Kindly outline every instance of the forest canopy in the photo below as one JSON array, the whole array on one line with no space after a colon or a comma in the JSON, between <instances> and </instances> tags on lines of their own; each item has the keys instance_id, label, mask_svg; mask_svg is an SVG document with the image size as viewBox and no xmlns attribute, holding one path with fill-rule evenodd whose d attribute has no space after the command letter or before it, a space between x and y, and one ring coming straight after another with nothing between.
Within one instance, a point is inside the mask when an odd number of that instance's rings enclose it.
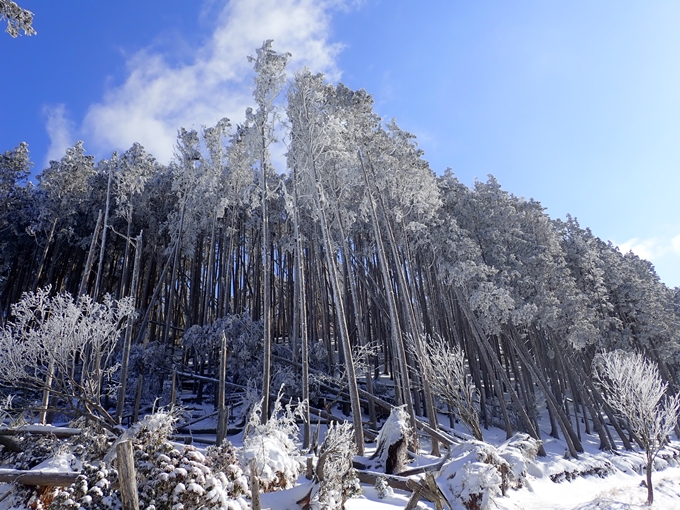
<instances>
[{"instance_id":1,"label":"forest canopy","mask_svg":"<svg viewBox=\"0 0 680 510\"><path fill-rule=\"evenodd\" d=\"M582 451L579 423L598 434L603 448L614 447L604 416L613 423L624 444L630 444L624 421L611 408L590 375L592 362L600 353L617 350L637 352L654 362L670 392L677 393L680 355L680 290L664 286L649 263L598 238L574 218L551 219L538 201L522 199L503 189L492 176L467 188L450 170L438 176L430 168L413 135L376 115L371 94L329 82L306 69L286 78L287 54L278 54L268 40L252 59L256 73L252 105L239 125L225 119L197 131L179 127L174 160L162 165L139 144L97 162L80 141L36 175L36 185L28 181L32 165L26 143L0 154L0 308L6 329L18 323L15 305L30 295L71 296L79 303L131 302L136 312L120 331L117 347L101 360L95 395L88 393L88 410L111 427L163 393L174 373L191 363L195 370L216 369L222 333L232 362L225 377L234 384L253 384L265 396L263 419L267 421L268 399L285 382L284 391L320 407L321 371L346 392L358 451L363 449L362 405L367 407L375 427L374 395L381 395L396 405L404 405L412 426L424 415L435 431L437 409L463 421L478 439L493 424L511 434L520 429L539 440L538 405L546 404L554 436L563 435L573 456ZM431 353L457 371L460 392L435 379L438 368L426 362ZM274 167L269 149L279 135L287 147L285 170ZM63 370L75 374L90 354L70 356ZM47 393L52 390L53 375L47 366L43 379ZM394 383L389 390L380 379L381 373ZM42 397L43 408L60 401ZM106 392L107 383L120 391Z\"/></svg>"}]
</instances>

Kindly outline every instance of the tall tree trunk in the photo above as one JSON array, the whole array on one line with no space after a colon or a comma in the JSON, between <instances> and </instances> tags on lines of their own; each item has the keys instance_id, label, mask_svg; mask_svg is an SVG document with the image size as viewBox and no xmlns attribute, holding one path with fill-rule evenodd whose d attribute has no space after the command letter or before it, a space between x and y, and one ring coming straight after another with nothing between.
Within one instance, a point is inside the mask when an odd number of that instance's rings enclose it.
<instances>
[{"instance_id":1,"label":"tall tree trunk","mask_svg":"<svg viewBox=\"0 0 680 510\"><path fill-rule=\"evenodd\" d=\"M109 169L108 182L107 187L106 202L104 214L104 219L100 249L99 265L98 266L94 289L92 295L93 299L97 300L99 295L101 281L101 277L103 270L104 261L106 246L110 201L110 191L112 179L112 170L110 166Z\"/></svg>"},{"instance_id":2,"label":"tall tree trunk","mask_svg":"<svg viewBox=\"0 0 680 510\"><path fill-rule=\"evenodd\" d=\"M99 210L98 216L89 251L84 271L83 272L78 292L78 296L84 295L86 293L87 283L92 267L95 248L101 227L102 223L102 211Z\"/></svg>"},{"instance_id":3,"label":"tall tree trunk","mask_svg":"<svg viewBox=\"0 0 680 510\"><path fill-rule=\"evenodd\" d=\"M122 355L121 368L121 379L115 417L117 422L120 423L124 409L130 353L132 340L133 326L134 321L130 320L130 323L127 325ZM132 280L130 293L133 300L133 306L136 306L138 287L139 275L141 268L141 256L143 249L143 235L141 231L135 242L135 255Z\"/></svg>"}]
</instances>

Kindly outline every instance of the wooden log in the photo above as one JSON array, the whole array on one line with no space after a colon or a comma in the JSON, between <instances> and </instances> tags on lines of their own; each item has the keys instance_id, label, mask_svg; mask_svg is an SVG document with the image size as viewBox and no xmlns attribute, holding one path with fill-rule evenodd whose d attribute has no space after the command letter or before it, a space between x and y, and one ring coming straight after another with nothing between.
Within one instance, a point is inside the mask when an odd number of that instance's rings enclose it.
<instances>
[{"instance_id":1,"label":"wooden log","mask_svg":"<svg viewBox=\"0 0 680 510\"><path fill-rule=\"evenodd\" d=\"M76 472L59 472L44 470L34 470L0 469L0 483L11 483L15 482L23 485L34 486L54 486L65 487L70 485L75 482L80 473Z\"/></svg>"},{"instance_id":2,"label":"wooden log","mask_svg":"<svg viewBox=\"0 0 680 510\"><path fill-rule=\"evenodd\" d=\"M132 443L129 441L121 441L116 446L120 491L123 510L139 510L139 505Z\"/></svg>"},{"instance_id":3,"label":"wooden log","mask_svg":"<svg viewBox=\"0 0 680 510\"><path fill-rule=\"evenodd\" d=\"M408 478L395 475L389 475L381 473L363 470L357 470L357 476L361 483L367 484L375 486L375 485L379 477L384 477L388 485L392 488L411 492L412 488L407 485Z\"/></svg>"},{"instance_id":4,"label":"wooden log","mask_svg":"<svg viewBox=\"0 0 680 510\"><path fill-rule=\"evenodd\" d=\"M23 446L19 442L12 438L7 436L0 436L0 445L4 446L8 451L15 453L19 453L23 451Z\"/></svg>"},{"instance_id":5,"label":"wooden log","mask_svg":"<svg viewBox=\"0 0 680 510\"><path fill-rule=\"evenodd\" d=\"M256 463L254 459L252 459L249 466L250 476L251 502L252 510L261 510L260 493L259 481L257 475Z\"/></svg>"},{"instance_id":6,"label":"wooden log","mask_svg":"<svg viewBox=\"0 0 680 510\"><path fill-rule=\"evenodd\" d=\"M8 436L25 434L29 433L32 434L53 435L58 438L67 438L72 436L81 434L82 430L78 428L60 427L54 427L46 425L26 425L21 427L11 428L0 428L0 436Z\"/></svg>"}]
</instances>

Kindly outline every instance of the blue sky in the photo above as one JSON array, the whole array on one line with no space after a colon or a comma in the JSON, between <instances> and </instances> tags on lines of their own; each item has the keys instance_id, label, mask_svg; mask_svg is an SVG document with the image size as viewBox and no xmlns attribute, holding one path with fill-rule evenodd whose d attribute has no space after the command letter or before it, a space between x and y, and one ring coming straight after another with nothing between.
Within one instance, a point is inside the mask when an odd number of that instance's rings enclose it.
<instances>
[{"instance_id":1,"label":"blue sky","mask_svg":"<svg viewBox=\"0 0 680 510\"><path fill-rule=\"evenodd\" d=\"M238 123L250 102L251 77L246 59L264 39L273 38L276 49L293 53L292 68L306 65L354 88L364 88L375 97L377 112L415 134L433 169L439 173L449 166L468 185L493 173L507 191L540 201L552 217L574 216L598 236L653 261L663 282L680 287L680 29L680 3L675 1L502 1L314 0L163 0L96 2L89 0L19 0L20 5L34 12L37 37L0 37L2 118L0 125L0 151L27 141L38 171L79 138L98 159L138 141L161 160L169 160L177 128L210 125L225 115Z\"/></svg>"}]
</instances>

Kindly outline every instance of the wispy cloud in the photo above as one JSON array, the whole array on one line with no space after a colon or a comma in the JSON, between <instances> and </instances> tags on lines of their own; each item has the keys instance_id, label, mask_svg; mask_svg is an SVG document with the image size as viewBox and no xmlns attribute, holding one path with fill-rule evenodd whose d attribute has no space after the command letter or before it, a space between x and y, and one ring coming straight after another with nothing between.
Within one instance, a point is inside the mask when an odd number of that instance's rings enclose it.
<instances>
[{"instance_id":1,"label":"wispy cloud","mask_svg":"<svg viewBox=\"0 0 680 510\"><path fill-rule=\"evenodd\" d=\"M673 250L676 254L680 255L680 235L678 235L671 239L671 245Z\"/></svg>"},{"instance_id":2,"label":"wispy cloud","mask_svg":"<svg viewBox=\"0 0 680 510\"><path fill-rule=\"evenodd\" d=\"M631 251L640 257L653 263L657 273L663 282L671 287L680 286L680 235L673 236L657 237L646 239L634 238L618 245L622 253L626 253Z\"/></svg>"},{"instance_id":3,"label":"wispy cloud","mask_svg":"<svg viewBox=\"0 0 680 510\"><path fill-rule=\"evenodd\" d=\"M175 65L168 64L169 56L148 50L137 53L127 61L127 76L123 84L108 91L102 101L90 107L83 122L83 135L99 151L128 148L135 142L140 142L161 161L168 161L172 155L178 127L195 128L213 124L224 116L237 121L242 119L245 108L252 104L252 65L245 59L268 39L273 39L275 51L292 53L291 70L306 66L315 71L324 72L333 80L340 76L335 59L342 46L328 41L330 18L333 10L345 4L339 0L233 0L226 2L222 1L214 32L204 46L200 47L188 63ZM216 0L210 0L206 5L214 8Z\"/></svg>"},{"instance_id":4,"label":"wispy cloud","mask_svg":"<svg viewBox=\"0 0 680 510\"><path fill-rule=\"evenodd\" d=\"M669 245L656 238L642 240L638 238L632 238L625 242L618 245L622 253L628 253L630 250L641 258L652 261L653 259L663 255L668 251Z\"/></svg>"},{"instance_id":5,"label":"wispy cloud","mask_svg":"<svg viewBox=\"0 0 680 510\"><path fill-rule=\"evenodd\" d=\"M43 114L46 119L46 130L50 139L50 143L44 163L45 168L49 165L49 161L54 160L60 160L65 153L66 149L75 143L73 134L74 130L73 122L67 118L66 108L64 104L56 104L43 107Z\"/></svg>"}]
</instances>

